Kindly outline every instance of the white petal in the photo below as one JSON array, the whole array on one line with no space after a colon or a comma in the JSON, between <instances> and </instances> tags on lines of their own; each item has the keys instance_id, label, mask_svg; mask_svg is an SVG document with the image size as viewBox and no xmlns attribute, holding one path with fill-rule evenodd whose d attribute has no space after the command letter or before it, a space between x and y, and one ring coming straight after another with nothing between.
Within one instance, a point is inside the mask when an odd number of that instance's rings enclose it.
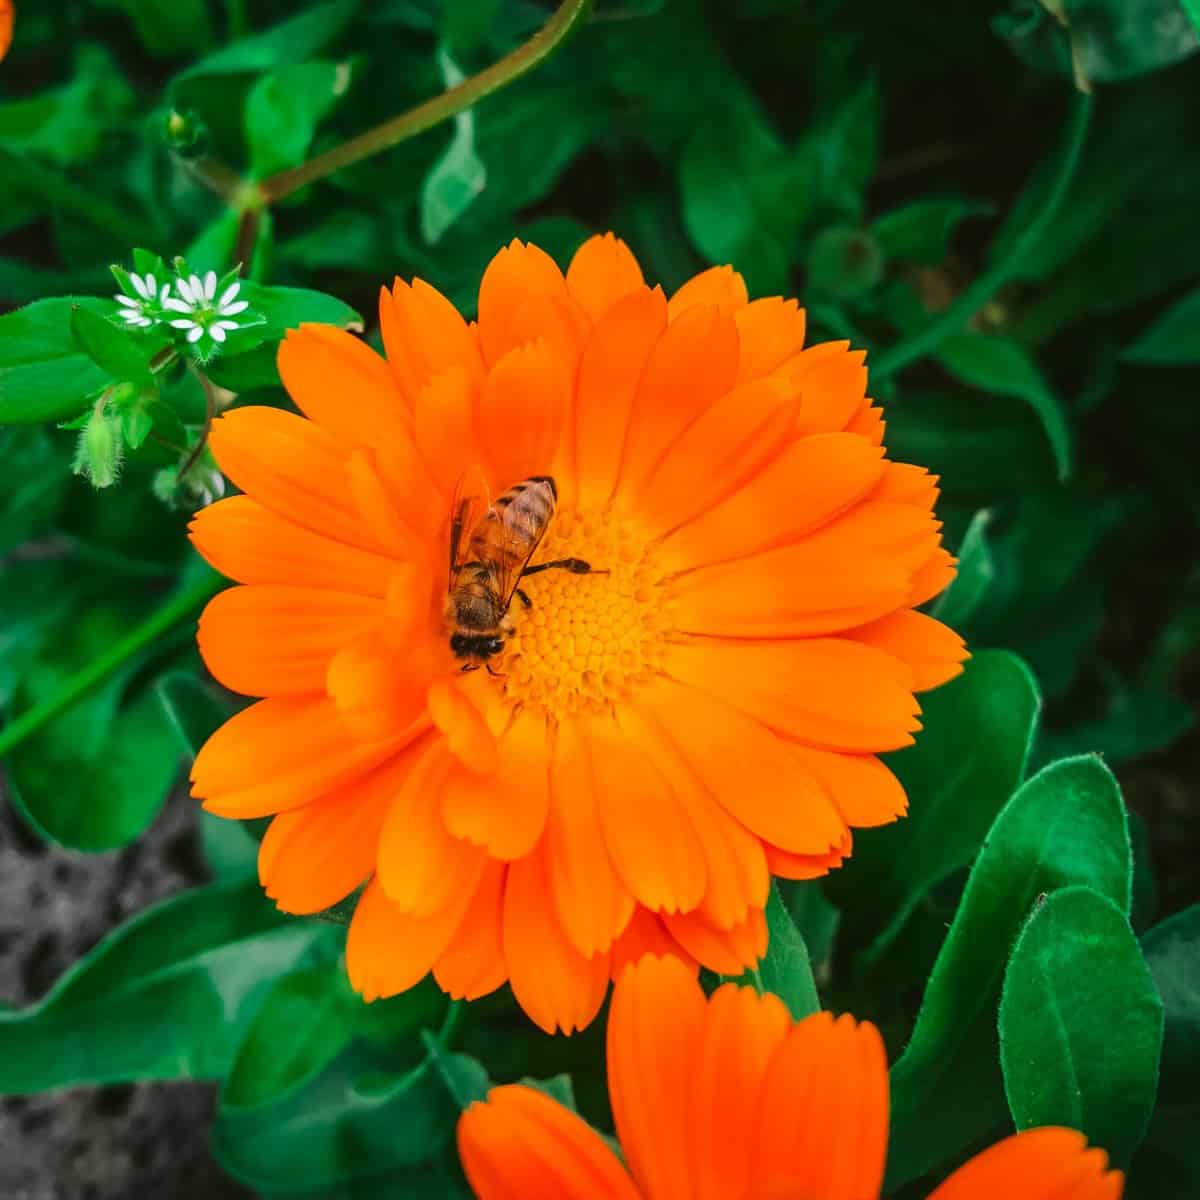
<instances>
[{"instance_id":1,"label":"white petal","mask_svg":"<svg viewBox=\"0 0 1200 1200\"><path fill-rule=\"evenodd\" d=\"M179 319L174 319L169 322L170 326L181 329L187 329L200 328L194 320L181 318Z\"/></svg>"},{"instance_id":2,"label":"white petal","mask_svg":"<svg viewBox=\"0 0 1200 1200\"><path fill-rule=\"evenodd\" d=\"M143 316L135 320L133 323L138 326L143 327L149 327L157 323L156 321L148 317Z\"/></svg>"},{"instance_id":3,"label":"white petal","mask_svg":"<svg viewBox=\"0 0 1200 1200\"><path fill-rule=\"evenodd\" d=\"M147 299L153 300L157 290L157 283L154 274L147 274L144 281L147 289Z\"/></svg>"},{"instance_id":4,"label":"white petal","mask_svg":"<svg viewBox=\"0 0 1200 1200\"><path fill-rule=\"evenodd\" d=\"M215 328L219 327L225 330L232 331L236 331L239 327L237 323L229 320L218 320L212 324L211 328Z\"/></svg>"},{"instance_id":5,"label":"white petal","mask_svg":"<svg viewBox=\"0 0 1200 1200\"><path fill-rule=\"evenodd\" d=\"M183 300L194 306L197 300L193 294L187 281L181 277L177 277L175 283L176 289Z\"/></svg>"},{"instance_id":6,"label":"white petal","mask_svg":"<svg viewBox=\"0 0 1200 1200\"><path fill-rule=\"evenodd\" d=\"M235 315L243 311L249 307L248 301L237 301L231 304L221 305L217 310L220 316L230 316Z\"/></svg>"},{"instance_id":7,"label":"white petal","mask_svg":"<svg viewBox=\"0 0 1200 1200\"><path fill-rule=\"evenodd\" d=\"M129 278L137 294L144 299L150 299L153 293L153 289L148 287L143 278L136 274L131 274Z\"/></svg>"},{"instance_id":8,"label":"white petal","mask_svg":"<svg viewBox=\"0 0 1200 1200\"><path fill-rule=\"evenodd\" d=\"M214 296L217 282L217 277L215 271L211 270L206 273L204 280L204 292L206 299L211 302Z\"/></svg>"},{"instance_id":9,"label":"white petal","mask_svg":"<svg viewBox=\"0 0 1200 1200\"><path fill-rule=\"evenodd\" d=\"M222 328L220 323L215 323L209 326L208 331L213 340L219 343L223 343L227 336L224 328Z\"/></svg>"},{"instance_id":10,"label":"white petal","mask_svg":"<svg viewBox=\"0 0 1200 1200\"><path fill-rule=\"evenodd\" d=\"M190 313L194 312L194 307L186 302L173 297L169 297L163 302L163 306L168 310L186 313Z\"/></svg>"},{"instance_id":11,"label":"white petal","mask_svg":"<svg viewBox=\"0 0 1200 1200\"><path fill-rule=\"evenodd\" d=\"M131 323L138 323L143 319L142 315L137 309L121 309L119 312L120 317Z\"/></svg>"},{"instance_id":12,"label":"white petal","mask_svg":"<svg viewBox=\"0 0 1200 1200\"><path fill-rule=\"evenodd\" d=\"M222 308L234 299L240 290L240 281L234 281L222 294L218 302L218 307Z\"/></svg>"},{"instance_id":13,"label":"white petal","mask_svg":"<svg viewBox=\"0 0 1200 1200\"><path fill-rule=\"evenodd\" d=\"M140 309L140 302L122 294L117 294L113 297L118 303L133 309Z\"/></svg>"},{"instance_id":14,"label":"white petal","mask_svg":"<svg viewBox=\"0 0 1200 1200\"><path fill-rule=\"evenodd\" d=\"M191 274L188 280L190 290L195 300L198 304L203 302L204 298L204 286L202 281L197 274Z\"/></svg>"},{"instance_id":15,"label":"white petal","mask_svg":"<svg viewBox=\"0 0 1200 1200\"><path fill-rule=\"evenodd\" d=\"M189 343L195 343L203 336L204 330L202 327L197 325L187 334L186 339Z\"/></svg>"},{"instance_id":16,"label":"white petal","mask_svg":"<svg viewBox=\"0 0 1200 1200\"><path fill-rule=\"evenodd\" d=\"M160 305L164 305L168 302L168 298L170 295L171 288L169 283L164 283L162 286L159 297L159 301Z\"/></svg>"}]
</instances>

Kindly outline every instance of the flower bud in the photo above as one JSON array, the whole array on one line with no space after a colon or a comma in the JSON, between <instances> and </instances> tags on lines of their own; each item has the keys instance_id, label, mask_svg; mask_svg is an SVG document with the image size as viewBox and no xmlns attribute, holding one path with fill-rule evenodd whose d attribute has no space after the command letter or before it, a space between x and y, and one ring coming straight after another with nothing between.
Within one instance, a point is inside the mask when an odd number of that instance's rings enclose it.
<instances>
[{"instance_id":1,"label":"flower bud","mask_svg":"<svg viewBox=\"0 0 1200 1200\"><path fill-rule=\"evenodd\" d=\"M868 231L842 226L834 226L824 230L813 240L808 257L808 282L812 290L845 299L860 296L875 287L882 278L884 267L883 253L872 235Z\"/></svg>"},{"instance_id":2,"label":"flower bud","mask_svg":"<svg viewBox=\"0 0 1200 1200\"><path fill-rule=\"evenodd\" d=\"M186 159L202 156L206 151L209 143L209 133L207 125L193 109L172 109L167 116L163 127L166 140L173 151Z\"/></svg>"},{"instance_id":3,"label":"flower bud","mask_svg":"<svg viewBox=\"0 0 1200 1200\"><path fill-rule=\"evenodd\" d=\"M119 416L111 411L102 403L96 407L80 432L73 466L74 474L85 475L97 489L109 487L117 481L124 453Z\"/></svg>"}]
</instances>

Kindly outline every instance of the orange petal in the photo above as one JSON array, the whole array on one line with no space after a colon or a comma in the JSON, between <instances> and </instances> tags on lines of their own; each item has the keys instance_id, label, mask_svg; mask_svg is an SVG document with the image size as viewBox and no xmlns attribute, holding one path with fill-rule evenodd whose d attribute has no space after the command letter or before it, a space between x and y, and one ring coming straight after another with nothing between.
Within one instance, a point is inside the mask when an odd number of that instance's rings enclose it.
<instances>
[{"instance_id":1,"label":"orange petal","mask_svg":"<svg viewBox=\"0 0 1200 1200\"><path fill-rule=\"evenodd\" d=\"M560 722L554 742L550 781L550 808L546 829L546 852L550 889L560 924L579 952L587 957L608 949L628 923L635 908L633 897L616 873L603 836L588 753L578 723L569 719Z\"/></svg>"},{"instance_id":2,"label":"orange petal","mask_svg":"<svg viewBox=\"0 0 1200 1200\"><path fill-rule=\"evenodd\" d=\"M495 771L497 763L497 747L496 740L483 715L469 697L459 679L443 678L434 680L428 690L427 703L430 717L436 727L445 735L449 749L467 768L479 774L488 775Z\"/></svg>"},{"instance_id":3,"label":"orange petal","mask_svg":"<svg viewBox=\"0 0 1200 1200\"><path fill-rule=\"evenodd\" d=\"M848 829L839 846L822 855L803 855L791 853L770 845L764 845L768 868L773 876L794 880L808 880L818 878L841 866L844 860L852 851L852 835Z\"/></svg>"},{"instance_id":4,"label":"orange petal","mask_svg":"<svg viewBox=\"0 0 1200 1200\"><path fill-rule=\"evenodd\" d=\"M429 917L453 902L460 891L474 891L487 863L487 855L480 849L454 837L447 830L440 813L445 778L452 770L461 770L441 740L433 740L423 747L419 762L393 794L393 803L379 835L377 866L379 881L390 902L398 911L419 918Z\"/></svg>"},{"instance_id":5,"label":"orange petal","mask_svg":"<svg viewBox=\"0 0 1200 1200\"><path fill-rule=\"evenodd\" d=\"M924 603L941 593L953 580L957 572L957 560L942 547L938 547L913 574L909 592L904 603L909 606L916 606Z\"/></svg>"},{"instance_id":6,"label":"orange petal","mask_svg":"<svg viewBox=\"0 0 1200 1200\"><path fill-rule=\"evenodd\" d=\"M705 1018L705 1001L700 986L686 966L674 958L647 958L626 969L617 981L611 1006L607 1039L609 1094L618 1135L628 1164L643 1193L654 1200L694 1200L697 1163L692 1155L687 1116Z\"/></svg>"},{"instance_id":7,"label":"orange petal","mask_svg":"<svg viewBox=\"0 0 1200 1200\"><path fill-rule=\"evenodd\" d=\"M961 673L963 660L968 656L963 639L947 626L924 614L906 609L889 614L872 623L847 632L844 637L881 650L906 663L912 671L915 691L924 691L938 686Z\"/></svg>"},{"instance_id":8,"label":"orange petal","mask_svg":"<svg viewBox=\"0 0 1200 1200\"><path fill-rule=\"evenodd\" d=\"M205 801L204 807L217 815L244 818L264 816L301 806L363 776L410 742L419 730L405 731L390 740L372 743L358 742L347 732L328 697L279 697L262 700L235 715L213 734L197 754L191 773L192 795Z\"/></svg>"},{"instance_id":9,"label":"orange petal","mask_svg":"<svg viewBox=\"0 0 1200 1200\"><path fill-rule=\"evenodd\" d=\"M913 505L921 508L932 509L939 494L938 477L923 468L906 463L888 462L884 472L872 494L872 499L885 500Z\"/></svg>"},{"instance_id":10,"label":"orange petal","mask_svg":"<svg viewBox=\"0 0 1200 1200\"><path fill-rule=\"evenodd\" d=\"M398 438L407 439L409 419L386 362L361 340L333 326L306 324L288 332L279 347L277 363L282 382L301 411L348 446L386 444Z\"/></svg>"},{"instance_id":11,"label":"orange petal","mask_svg":"<svg viewBox=\"0 0 1200 1200\"><path fill-rule=\"evenodd\" d=\"M632 404L619 471L619 489L627 489L635 496L686 429L734 385L738 361L737 331L732 319L710 306L691 309L672 321L650 354Z\"/></svg>"},{"instance_id":12,"label":"orange petal","mask_svg":"<svg viewBox=\"0 0 1200 1200\"><path fill-rule=\"evenodd\" d=\"M1124 1179L1121 1171L1107 1169L1107 1155L1101 1148L1088 1148L1083 1133L1063 1127L1038 1127L1009 1136L969 1160L932 1192L928 1200L1005 1200L1018 1195L1023 1200L1120 1200Z\"/></svg>"},{"instance_id":13,"label":"orange petal","mask_svg":"<svg viewBox=\"0 0 1200 1200\"><path fill-rule=\"evenodd\" d=\"M407 560L424 560L431 536L440 531L443 515L441 506L431 502L435 494L433 483L412 444L404 455L406 476L404 486L397 488L389 475L387 466L378 451L372 448L357 448L351 451L347 464L349 491L359 517L367 526L369 543L396 557Z\"/></svg>"},{"instance_id":14,"label":"orange petal","mask_svg":"<svg viewBox=\"0 0 1200 1200\"><path fill-rule=\"evenodd\" d=\"M719 806L696 773L651 721L639 715L636 710L626 707L618 711L618 722L631 740L642 746L681 803L688 823L699 841L705 865L706 890L696 915L719 929L727 930L744 920L749 909L765 906L770 883L761 841Z\"/></svg>"},{"instance_id":15,"label":"orange petal","mask_svg":"<svg viewBox=\"0 0 1200 1200\"><path fill-rule=\"evenodd\" d=\"M907 799L902 786L890 769L874 756L840 753L796 746L792 749L805 767L824 787L848 825L855 827L872 827L888 823L907 812Z\"/></svg>"},{"instance_id":16,"label":"orange petal","mask_svg":"<svg viewBox=\"0 0 1200 1200\"><path fill-rule=\"evenodd\" d=\"M876 445L883 445L886 424L883 419L882 408L874 406L868 398L861 406L845 427L846 432L855 433Z\"/></svg>"},{"instance_id":17,"label":"orange petal","mask_svg":"<svg viewBox=\"0 0 1200 1200\"><path fill-rule=\"evenodd\" d=\"M625 296L641 288L644 282L640 266L626 244L611 233L590 237L576 252L567 271L566 284L572 296L593 322L599 321L610 308Z\"/></svg>"},{"instance_id":18,"label":"orange petal","mask_svg":"<svg viewBox=\"0 0 1200 1200\"><path fill-rule=\"evenodd\" d=\"M812 1195L827 1200L872 1200L879 1195L884 1169L888 1129L888 1076L884 1045L875 1026L821 1012L798 1023L781 1043L768 1066L760 1097L751 1195L762 1196Z\"/></svg>"},{"instance_id":19,"label":"orange petal","mask_svg":"<svg viewBox=\"0 0 1200 1200\"><path fill-rule=\"evenodd\" d=\"M609 982L609 955L605 952L585 958L570 942L556 918L542 848L510 865L504 902L503 943L513 993L522 1008L538 1026L551 1035L559 1029L568 1034L587 1026L600 1010Z\"/></svg>"},{"instance_id":20,"label":"orange petal","mask_svg":"<svg viewBox=\"0 0 1200 1200\"><path fill-rule=\"evenodd\" d=\"M547 297L567 303L571 302L562 273L549 255L536 246L515 239L493 257L482 277L479 294L479 336L486 362L492 365L523 339L512 336L512 324L524 306L539 297Z\"/></svg>"},{"instance_id":21,"label":"orange petal","mask_svg":"<svg viewBox=\"0 0 1200 1200\"><path fill-rule=\"evenodd\" d=\"M729 265L713 266L688 280L672 295L669 308L669 319L673 322L685 312L700 306L717 308L723 315L732 316L748 304L748 294L743 277Z\"/></svg>"},{"instance_id":22,"label":"orange petal","mask_svg":"<svg viewBox=\"0 0 1200 1200\"><path fill-rule=\"evenodd\" d=\"M647 479L636 500L639 517L650 536L671 530L720 503L758 474L794 437L795 406L789 391L776 380L762 379L735 388L717 400L683 433L655 472Z\"/></svg>"},{"instance_id":23,"label":"orange petal","mask_svg":"<svg viewBox=\"0 0 1200 1200\"><path fill-rule=\"evenodd\" d=\"M381 827L395 797L421 754L419 742L397 753L374 772L300 808L276 815L263 838L258 857L258 875L267 895L284 911L299 914L316 913L337 903L365 881L373 869Z\"/></svg>"},{"instance_id":24,"label":"orange petal","mask_svg":"<svg viewBox=\"0 0 1200 1200\"><path fill-rule=\"evenodd\" d=\"M463 473L478 460L478 385L462 367L452 366L431 379L417 395L414 404L414 434L416 445L433 481L444 497L450 497Z\"/></svg>"},{"instance_id":25,"label":"orange petal","mask_svg":"<svg viewBox=\"0 0 1200 1200\"><path fill-rule=\"evenodd\" d=\"M480 433L482 454L498 490L534 475L547 474L553 463L570 399L570 383L561 358L546 341L540 341L509 350L493 367L484 384L480 400Z\"/></svg>"},{"instance_id":26,"label":"orange petal","mask_svg":"<svg viewBox=\"0 0 1200 1200\"><path fill-rule=\"evenodd\" d=\"M800 397L797 428L800 435L844 431L864 403L867 380L864 351L850 351L848 342L818 344L803 351L778 367L776 372L788 381Z\"/></svg>"},{"instance_id":27,"label":"orange petal","mask_svg":"<svg viewBox=\"0 0 1200 1200\"><path fill-rule=\"evenodd\" d=\"M427 691L440 657L440 645L427 638L416 640L403 650L397 649L377 630L363 635L339 651L330 663L326 678L326 689L346 727L355 737L368 741L386 739L405 729L425 715Z\"/></svg>"},{"instance_id":28,"label":"orange petal","mask_svg":"<svg viewBox=\"0 0 1200 1200\"><path fill-rule=\"evenodd\" d=\"M639 905L635 907L632 917L612 946L611 978L619 979L626 966L639 962L648 955L663 957L671 956L683 962L693 977L698 973L699 965L668 932L660 916Z\"/></svg>"},{"instance_id":29,"label":"orange petal","mask_svg":"<svg viewBox=\"0 0 1200 1200\"><path fill-rule=\"evenodd\" d=\"M667 541L668 552L690 564L733 559L796 540L822 526L850 508L870 491L883 472L882 450L851 434L831 434L795 441L730 496L672 534Z\"/></svg>"},{"instance_id":30,"label":"orange petal","mask_svg":"<svg viewBox=\"0 0 1200 1200\"><path fill-rule=\"evenodd\" d=\"M751 909L741 921L729 929L719 929L706 921L700 913L664 914L663 919L666 929L683 948L702 965L715 972L726 975L739 975L756 965L765 953L768 945L768 931L763 909Z\"/></svg>"},{"instance_id":31,"label":"orange petal","mask_svg":"<svg viewBox=\"0 0 1200 1200\"><path fill-rule=\"evenodd\" d=\"M377 878L369 883L358 903L348 931L346 945L346 965L351 984L367 1002L399 994L414 986L426 975L448 946L463 920L475 893L471 887L460 891L453 902L425 919L404 915L389 902Z\"/></svg>"},{"instance_id":32,"label":"orange petal","mask_svg":"<svg viewBox=\"0 0 1200 1200\"><path fill-rule=\"evenodd\" d=\"M450 834L485 849L490 856L508 861L529 854L543 833L549 808L549 768L550 750L546 717L541 713L524 707L518 711L498 743L496 772L483 778L462 768L447 780L442 796L442 814Z\"/></svg>"},{"instance_id":33,"label":"orange petal","mask_svg":"<svg viewBox=\"0 0 1200 1200\"><path fill-rule=\"evenodd\" d=\"M460 1118L457 1133L460 1158L473 1192L482 1200L638 1200L638 1194L623 1166L601 1136L580 1118L541 1092L519 1085L510 1085L491 1089L486 1102L473 1104Z\"/></svg>"},{"instance_id":34,"label":"orange petal","mask_svg":"<svg viewBox=\"0 0 1200 1200\"><path fill-rule=\"evenodd\" d=\"M420 279L414 279L411 286L397 278L391 292L381 289L379 308L381 332L387 356L387 361L400 393L411 407L430 379L451 367L462 368L470 378L477 380L482 376L483 366L476 343L465 321L451 302L435 288Z\"/></svg>"},{"instance_id":35,"label":"orange petal","mask_svg":"<svg viewBox=\"0 0 1200 1200\"><path fill-rule=\"evenodd\" d=\"M230 689L247 695L264 696L322 692L329 662L342 646L383 621L384 607L379 600L356 595L298 587L244 586L227 589L211 600L200 617L197 640L205 664L217 680Z\"/></svg>"},{"instance_id":36,"label":"orange petal","mask_svg":"<svg viewBox=\"0 0 1200 1200\"><path fill-rule=\"evenodd\" d=\"M637 900L650 909L670 911L689 911L701 903L707 883L703 848L682 802L639 744L607 714L580 719L591 758L596 802L605 842L618 876Z\"/></svg>"},{"instance_id":37,"label":"orange petal","mask_svg":"<svg viewBox=\"0 0 1200 1200\"><path fill-rule=\"evenodd\" d=\"M831 799L783 739L725 702L660 678L644 686L639 696L639 709L653 718L719 802L741 824L768 843L802 854L824 854L842 842L847 828Z\"/></svg>"},{"instance_id":38,"label":"orange petal","mask_svg":"<svg viewBox=\"0 0 1200 1200\"><path fill-rule=\"evenodd\" d=\"M733 314L737 325L741 350L738 377L739 383L761 378L773 371L788 359L799 353L803 345L806 321L805 314L795 300L772 297L753 301Z\"/></svg>"},{"instance_id":39,"label":"orange petal","mask_svg":"<svg viewBox=\"0 0 1200 1200\"><path fill-rule=\"evenodd\" d=\"M786 641L685 643L671 646L665 656L664 671L676 680L722 700L785 735L814 746L840 750L875 752L912 744L912 733L919 728L919 707L911 692L911 674L900 661L871 647L839 639L814 638Z\"/></svg>"},{"instance_id":40,"label":"orange petal","mask_svg":"<svg viewBox=\"0 0 1200 1200\"><path fill-rule=\"evenodd\" d=\"M291 586L345 592L374 597L384 597L395 564L392 559L317 535L272 512L248 496L232 496L198 511L190 526L190 536L198 551L220 572L242 583Z\"/></svg>"},{"instance_id":41,"label":"orange petal","mask_svg":"<svg viewBox=\"0 0 1200 1200\"><path fill-rule=\"evenodd\" d=\"M493 992L508 979L508 969L503 950L503 898L507 874L507 864L489 860L464 918L448 947L436 961L433 970L438 985L453 998L471 1001Z\"/></svg>"},{"instance_id":42,"label":"orange petal","mask_svg":"<svg viewBox=\"0 0 1200 1200\"><path fill-rule=\"evenodd\" d=\"M667 323L667 305L661 290L642 288L621 300L599 321L582 353L577 376L574 451L579 505L591 507L602 506L609 499L619 472L631 407L647 362Z\"/></svg>"},{"instance_id":43,"label":"orange petal","mask_svg":"<svg viewBox=\"0 0 1200 1200\"><path fill-rule=\"evenodd\" d=\"M751 1174L750 1149L754 1142L758 1096L769 1062L793 1023L784 1004L774 994L758 995L752 988L726 984L710 995L704 1016L689 1103L690 1151L696 1163L696 1200L726 1200L747 1195Z\"/></svg>"}]
</instances>

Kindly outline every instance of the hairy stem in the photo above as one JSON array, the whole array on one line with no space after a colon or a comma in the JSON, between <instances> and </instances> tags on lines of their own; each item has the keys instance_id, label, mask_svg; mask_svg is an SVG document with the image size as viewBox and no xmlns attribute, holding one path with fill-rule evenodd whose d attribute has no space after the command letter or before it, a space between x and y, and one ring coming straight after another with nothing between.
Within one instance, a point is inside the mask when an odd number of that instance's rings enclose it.
<instances>
[{"instance_id":1,"label":"hairy stem","mask_svg":"<svg viewBox=\"0 0 1200 1200\"><path fill-rule=\"evenodd\" d=\"M298 167L277 173L258 183L257 191L262 204L270 204L317 180L407 140L464 110L528 72L550 56L582 21L590 6L590 0L564 0L546 24L525 43L499 61L453 88L355 137Z\"/></svg>"},{"instance_id":2,"label":"hairy stem","mask_svg":"<svg viewBox=\"0 0 1200 1200\"><path fill-rule=\"evenodd\" d=\"M946 338L963 330L972 316L1010 280L1015 276L1024 259L1054 218L1070 186L1080 159L1092 113L1092 99L1089 94L1077 92L1068 118L1064 143L1051 189L1040 211L1021 233L1008 256L980 275L960 293L949 307L922 329L877 357L870 367L872 382L885 379L932 351Z\"/></svg>"},{"instance_id":3,"label":"hairy stem","mask_svg":"<svg viewBox=\"0 0 1200 1200\"><path fill-rule=\"evenodd\" d=\"M0 729L0 759L34 734L62 712L109 678L131 659L189 617L224 585L224 581L211 572L189 588L174 595L131 632L70 677L55 694L24 712Z\"/></svg>"}]
</instances>

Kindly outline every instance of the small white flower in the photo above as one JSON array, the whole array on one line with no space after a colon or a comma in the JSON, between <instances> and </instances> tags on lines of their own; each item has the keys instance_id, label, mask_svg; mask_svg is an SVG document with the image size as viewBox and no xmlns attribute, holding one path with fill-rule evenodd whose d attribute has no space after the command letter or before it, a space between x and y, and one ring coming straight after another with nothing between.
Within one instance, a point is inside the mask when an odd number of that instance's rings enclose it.
<instances>
[{"instance_id":1,"label":"small white flower","mask_svg":"<svg viewBox=\"0 0 1200 1200\"><path fill-rule=\"evenodd\" d=\"M170 284L163 284L161 297L156 294L158 286L153 274L142 275L130 274L129 279L137 298L118 293L114 297L120 306L119 315L131 326L145 328L155 325L159 320L157 313L147 311L148 306L162 306L170 289Z\"/></svg>"},{"instance_id":2,"label":"small white flower","mask_svg":"<svg viewBox=\"0 0 1200 1200\"><path fill-rule=\"evenodd\" d=\"M239 329L239 322L229 319L249 308L248 302L236 299L240 289L240 281L235 281L216 299L217 275L211 269L202 279L193 273L187 280L179 276L174 283L180 298L170 297L163 300L164 308L187 315L169 321L172 327L187 331L186 338L189 343L197 343L206 333L218 344L225 342L229 332Z\"/></svg>"}]
</instances>

